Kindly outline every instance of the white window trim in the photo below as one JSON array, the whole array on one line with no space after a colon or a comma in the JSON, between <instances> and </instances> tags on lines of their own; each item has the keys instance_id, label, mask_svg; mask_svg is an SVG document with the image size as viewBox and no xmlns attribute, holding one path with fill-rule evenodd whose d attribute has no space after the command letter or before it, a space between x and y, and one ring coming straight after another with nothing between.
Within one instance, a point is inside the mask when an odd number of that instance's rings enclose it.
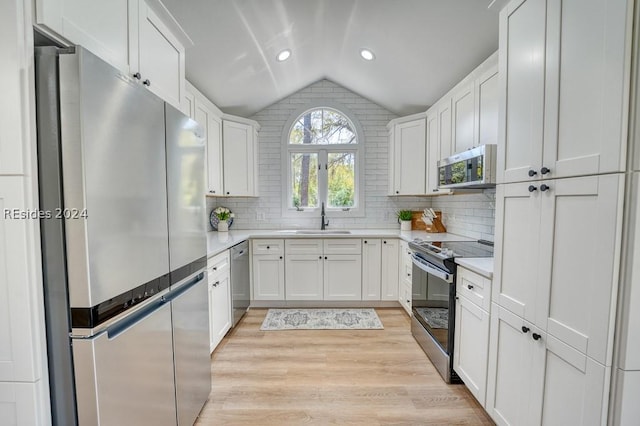
<instances>
[{"instance_id":1,"label":"white window trim","mask_svg":"<svg viewBox=\"0 0 640 426\"><path fill-rule=\"evenodd\" d=\"M291 173L290 152L317 152L319 164L323 167L327 164L328 152L356 152L355 173L356 186L355 201L356 206L346 211L340 208L329 208L325 205L326 218L333 218L365 217L364 180L365 144L364 132L359 122L351 111L343 105L327 99L318 99L301 107L294 111L284 126L282 134L282 170L287 172L282 172L282 216L288 218L319 218L321 213L321 202L327 198L327 173L318 173L318 195L319 205L315 208L304 208L300 211L290 207L288 203L289 199L289 185L291 181ZM289 137L291 128L301 115L307 111L321 108L327 108L335 110L348 118L353 125L357 140L357 144L308 145L304 144L289 145Z\"/></svg>"}]
</instances>

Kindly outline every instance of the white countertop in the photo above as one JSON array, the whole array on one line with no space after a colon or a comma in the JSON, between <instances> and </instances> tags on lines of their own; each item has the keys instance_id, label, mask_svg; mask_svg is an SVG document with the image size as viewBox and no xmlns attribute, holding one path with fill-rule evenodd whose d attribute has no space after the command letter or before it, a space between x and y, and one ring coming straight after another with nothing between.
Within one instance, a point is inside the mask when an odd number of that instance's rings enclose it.
<instances>
[{"instance_id":1,"label":"white countertop","mask_svg":"<svg viewBox=\"0 0 640 426\"><path fill-rule=\"evenodd\" d=\"M493 275L494 265L494 258L456 258L455 261L458 265L484 276L487 278L492 279Z\"/></svg>"},{"instance_id":2,"label":"white countertop","mask_svg":"<svg viewBox=\"0 0 640 426\"><path fill-rule=\"evenodd\" d=\"M289 230L232 230L228 232L221 233L216 231L207 232L207 247L208 257L215 255L239 243L251 238L399 238L407 242L417 238L420 238L427 241L475 241L474 239L449 233L428 233L424 231L401 231L398 229L351 229L349 234L296 234ZM342 231L337 229L335 231Z\"/></svg>"}]
</instances>

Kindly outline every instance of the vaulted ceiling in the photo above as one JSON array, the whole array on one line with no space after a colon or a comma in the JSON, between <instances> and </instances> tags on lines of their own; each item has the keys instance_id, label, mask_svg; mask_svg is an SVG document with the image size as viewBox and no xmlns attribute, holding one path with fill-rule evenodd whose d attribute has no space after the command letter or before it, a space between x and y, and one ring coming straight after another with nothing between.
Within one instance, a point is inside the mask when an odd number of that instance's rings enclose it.
<instances>
[{"instance_id":1,"label":"vaulted ceiling","mask_svg":"<svg viewBox=\"0 0 640 426\"><path fill-rule=\"evenodd\" d=\"M316 81L327 78L400 115L423 111L498 48L498 11L504 0L490 6L490 0L162 0L166 6L196 44L186 51L186 77L191 82L226 113L248 116ZM374 61L364 61L359 54L361 48L368 48L376 54ZM275 58L282 49L292 49L290 60L279 62Z\"/></svg>"}]
</instances>

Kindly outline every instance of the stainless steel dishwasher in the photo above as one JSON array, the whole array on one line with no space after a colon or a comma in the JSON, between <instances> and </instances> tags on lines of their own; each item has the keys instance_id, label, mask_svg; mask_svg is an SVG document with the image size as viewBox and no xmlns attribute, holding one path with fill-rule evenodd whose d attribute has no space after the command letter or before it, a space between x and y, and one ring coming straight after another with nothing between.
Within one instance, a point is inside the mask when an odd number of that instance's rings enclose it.
<instances>
[{"instance_id":1,"label":"stainless steel dishwasher","mask_svg":"<svg viewBox=\"0 0 640 426\"><path fill-rule=\"evenodd\" d=\"M236 245L231 248L231 262L230 273L232 300L233 326L235 327L239 321L246 312L249 306L250 300L250 284L249 261L249 246L247 241Z\"/></svg>"}]
</instances>

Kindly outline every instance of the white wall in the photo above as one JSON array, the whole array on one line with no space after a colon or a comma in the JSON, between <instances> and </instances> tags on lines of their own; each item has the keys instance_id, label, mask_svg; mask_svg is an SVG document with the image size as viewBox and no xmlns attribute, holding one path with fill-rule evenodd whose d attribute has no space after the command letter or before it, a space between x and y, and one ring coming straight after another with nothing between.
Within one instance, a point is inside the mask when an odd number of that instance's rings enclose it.
<instances>
[{"instance_id":1,"label":"white wall","mask_svg":"<svg viewBox=\"0 0 640 426\"><path fill-rule=\"evenodd\" d=\"M283 132L289 132L284 127L289 118L304 105L318 99L327 99L334 103L342 104L355 115L363 128L365 140L364 182L365 188L365 218L330 218L330 228L390 228L399 227L395 218L395 212L400 209L421 210L428 206L443 211L444 222L450 232L473 238L481 238L493 241L494 225L494 207L495 191L489 190L480 193L434 197L387 197L389 150L387 124L395 115L376 104L328 80L321 80L270 106L250 117L260 123L259 142L259 162L258 179L260 196L256 198L233 198L207 197L208 212L220 205L230 208L236 215L232 229L280 229L297 227L316 228L320 226L319 219L291 219L282 217L281 189L282 181L281 163ZM265 221L256 221L256 212L265 213Z\"/></svg>"}]
</instances>

